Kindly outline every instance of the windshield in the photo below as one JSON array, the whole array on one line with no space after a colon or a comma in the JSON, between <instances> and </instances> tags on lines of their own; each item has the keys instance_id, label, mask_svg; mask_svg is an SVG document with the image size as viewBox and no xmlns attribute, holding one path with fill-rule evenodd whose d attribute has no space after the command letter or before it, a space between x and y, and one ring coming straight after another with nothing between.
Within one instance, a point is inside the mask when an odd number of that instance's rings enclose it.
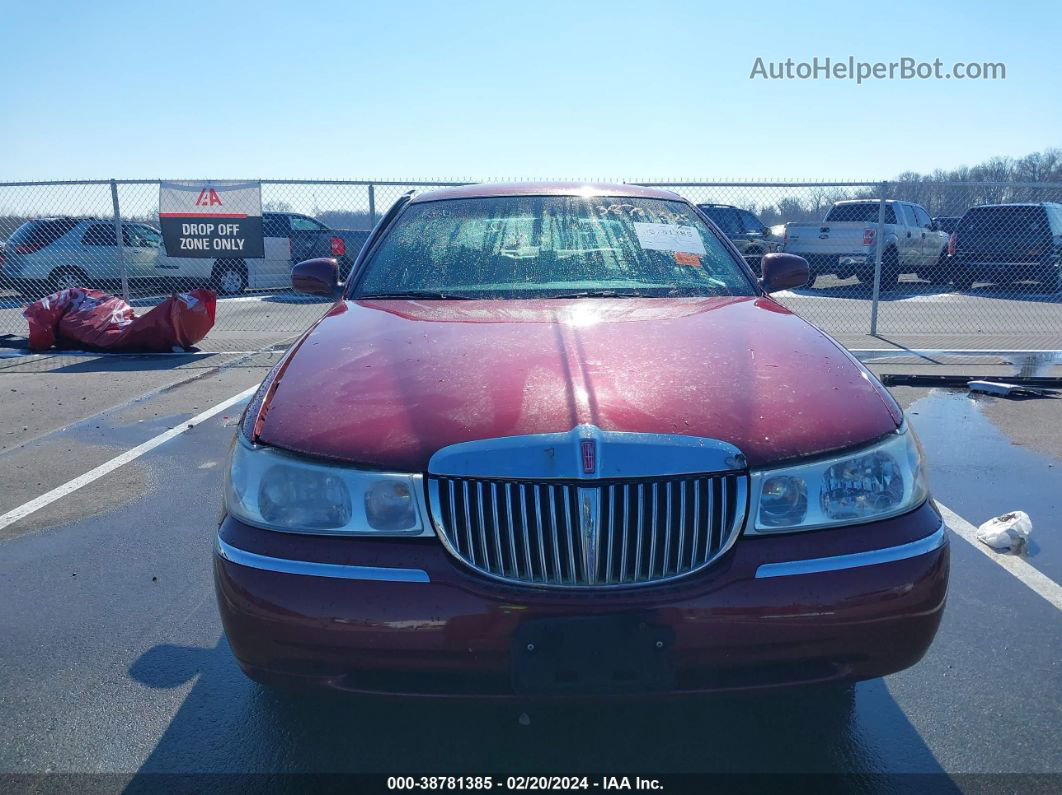
<instances>
[{"instance_id":1,"label":"windshield","mask_svg":"<svg viewBox=\"0 0 1062 795\"><path fill-rule=\"evenodd\" d=\"M366 265L352 297L540 298L580 296L721 296L758 294L739 264L690 206L680 201L607 197L522 196L434 201L408 205Z\"/></svg>"}]
</instances>

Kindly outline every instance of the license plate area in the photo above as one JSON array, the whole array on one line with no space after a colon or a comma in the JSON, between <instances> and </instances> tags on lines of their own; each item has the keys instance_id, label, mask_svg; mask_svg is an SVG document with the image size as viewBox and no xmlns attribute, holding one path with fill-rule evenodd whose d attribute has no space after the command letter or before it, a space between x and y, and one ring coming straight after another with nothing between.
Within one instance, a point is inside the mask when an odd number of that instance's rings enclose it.
<instances>
[{"instance_id":1,"label":"license plate area","mask_svg":"<svg viewBox=\"0 0 1062 795\"><path fill-rule=\"evenodd\" d=\"M604 616L528 620L520 624L514 636L513 649L513 684L516 692L537 693L599 693L651 691L668 689L675 682L672 649L674 634L669 628L655 625L640 615L620 614Z\"/></svg>"}]
</instances>

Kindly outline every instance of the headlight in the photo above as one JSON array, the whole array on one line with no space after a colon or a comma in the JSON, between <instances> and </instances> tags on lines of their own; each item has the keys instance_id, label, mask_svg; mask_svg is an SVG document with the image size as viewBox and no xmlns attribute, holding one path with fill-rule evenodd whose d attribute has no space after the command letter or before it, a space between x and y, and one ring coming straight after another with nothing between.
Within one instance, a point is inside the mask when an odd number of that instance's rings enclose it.
<instances>
[{"instance_id":1,"label":"headlight","mask_svg":"<svg viewBox=\"0 0 1062 795\"><path fill-rule=\"evenodd\" d=\"M905 425L886 439L861 450L830 458L789 467L756 471L752 473L753 520L746 532L752 534L787 532L874 521L903 513L920 505L928 496L921 447L914 431Z\"/></svg>"},{"instance_id":2,"label":"headlight","mask_svg":"<svg viewBox=\"0 0 1062 795\"><path fill-rule=\"evenodd\" d=\"M241 434L233 446L225 488L225 500L228 513L238 520L257 527L295 533L348 535L352 534L413 536L434 534L424 512L421 475L371 471L345 465L318 462L248 442Z\"/></svg>"}]
</instances>

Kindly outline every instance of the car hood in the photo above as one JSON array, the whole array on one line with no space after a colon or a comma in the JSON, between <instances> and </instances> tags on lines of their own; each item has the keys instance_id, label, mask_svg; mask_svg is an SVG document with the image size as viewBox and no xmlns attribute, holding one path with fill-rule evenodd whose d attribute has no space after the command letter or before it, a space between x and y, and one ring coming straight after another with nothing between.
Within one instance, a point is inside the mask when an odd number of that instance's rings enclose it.
<instances>
[{"instance_id":1,"label":"car hood","mask_svg":"<svg viewBox=\"0 0 1062 795\"><path fill-rule=\"evenodd\" d=\"M753 467L856 445L894 431L903 418L899 407L866 369L825 335L769 298L725 298L466 301L373 300L340 302L304 337L282 370L259 431L259 441L293 451L397 471L425 471L431 454L446 445L486 438L568 431L588 422L606 431L677 434L720 439L737 446Z\"/></svg>"}]
</instances>

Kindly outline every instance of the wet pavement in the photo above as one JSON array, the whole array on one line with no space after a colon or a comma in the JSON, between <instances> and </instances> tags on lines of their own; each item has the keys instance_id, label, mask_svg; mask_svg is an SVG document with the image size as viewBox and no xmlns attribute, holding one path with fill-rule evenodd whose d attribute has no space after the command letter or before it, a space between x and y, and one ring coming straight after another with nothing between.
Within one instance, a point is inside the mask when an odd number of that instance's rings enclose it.
<instances>
[{"instance_id":1,"label":"wet pavement","mask_svg":"<svg viewBox=\"0 0 1062 795\"><path fill-rule=\"evenodd\" d=\"M1062 456L1038 452L1026 445L1031 443L1042 449L1062 450L1062 425L1048 423L1024 430L1021 435L1036 435L1036 440L1025 439L1025 444L1015 444L989 417L989 413L1004 413L1008 426L1012 416L1044 407L1043 399L1007 400L1001 404L1000 398L972 394L964 390L937 390L913 403L907 409L910 422L915 426L927 451L931 451L931 487L935 498L977 525L995 516L1019 509L1030 515L1034 527L1026 560L1057 582L1062 582L1062 544L1058 543L1062 530L1059 519L1062 514ZM1057 418L1062 413L1058 408L1062 400L1051 400Z\"/></svg>"},{"instance_id":2,"label":"wet pavement","mask_svg":"<svg viewBox=\"0 0 1062 795\"><path fill-rule=\"evenodd\" d=\"M27 524L12 524L0 554L0 773L116 773L104 787L173 785L168 773L382 772L551 773L781 772L857 774L845 783L867 791L1048 790L1062 780L1062 695L1062 616L1057 609L959 537L952 535L952 579L948 605L937 640L921 664L899 674L858 685L850 706L812 692L782 696L562 706L350 699L270 691L245 679L232 660L217 617L210 573L211 546L219 512L222 467L238 405L136 459L137 487L123 489L124 467L41 510ZM902 387L895 390L924 441L936 498L975 524L1016 507L1030 514L1035 528L1028 561L1057 582L1062 580L1059 503L1062 486L1062 400L1039 403L1037 446L1016 446L1001 428L1019 425L1027 402L971 397L965 393ZM234 394L263 374L251 370L200 388L162 392L107 416L125 448L157 433L157 428ZM32 442L42 457L54 456L54 485L66 478L70 459L50 450L84 443L96 421L59 428ZM24 494L18 448L0 453L5 482ZM1046 779L968 779L975 774L1059 774ZM209 787L240 789L245 779L209 779Z\"/></svg>"}]
</instances>

